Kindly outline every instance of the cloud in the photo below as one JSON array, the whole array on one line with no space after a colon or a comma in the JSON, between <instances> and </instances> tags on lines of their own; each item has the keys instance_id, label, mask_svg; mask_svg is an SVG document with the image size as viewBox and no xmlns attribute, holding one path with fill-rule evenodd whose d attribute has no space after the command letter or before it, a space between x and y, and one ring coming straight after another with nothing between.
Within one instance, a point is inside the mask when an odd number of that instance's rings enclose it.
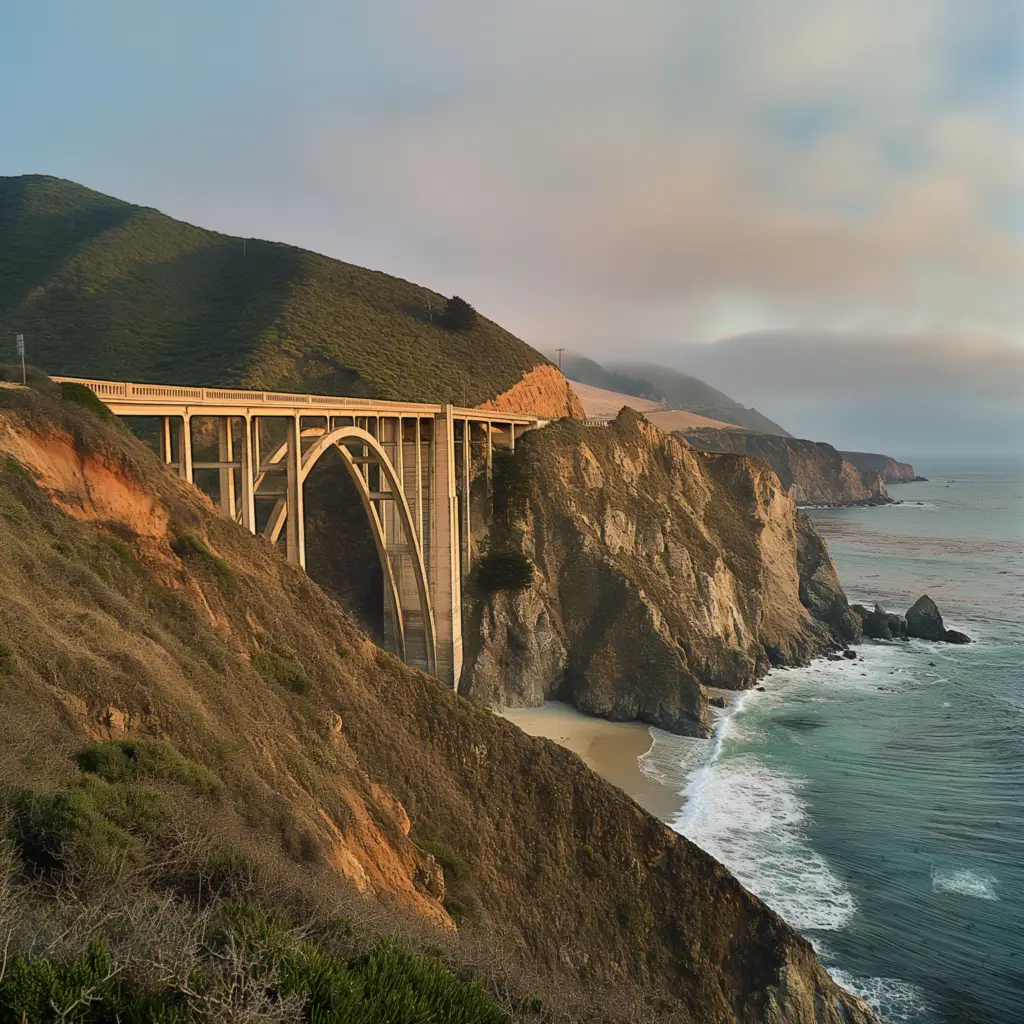
<instances>
[{"instance_id":1,"label":"cloud","mask_svg":"<svg viewBox=\"0 0 1024 1024\"><path fill-rule=\"evenodd\" d=\"M711 345L670 346L656 355L661 361L707 381L744 404L753 405L799 436L826 440L839 447L881 450L891 454L976 454L1021 456L1024 447L1024 348L981 336L892 335L851 331L792 330L742 334Z\"/></svg>"},{"instance_id":2,"label":"cloud","mask_svg":"<svg viewBox=\"0 0 1024 1024\"><path fill-rule=\"evenodd\" d=\"M1019 109L1021 8L1018 0L857 0L738 0L710 5L703 0L527 0L511 5L385 0L376 4L297 0L284 15L267 2L180 3L156 25L122 0L105 0L98 15L74 24L73 77L46 107L45 81L69 72L32 46L32 88L21 93L26 127L5 137L52 157L65 129L73 141L54 169L87 177L88 183L220 229L279 238L471 297L479 308L541 347L565 344L584 350L704 340L748 330L811 328L893 332L977 332L1019 341L1024 320L1024 152ZM19 22L38 17L35 33L13 29L22 41L47 31L40 3L18 13Z\"/></svg>"}]
</instances>

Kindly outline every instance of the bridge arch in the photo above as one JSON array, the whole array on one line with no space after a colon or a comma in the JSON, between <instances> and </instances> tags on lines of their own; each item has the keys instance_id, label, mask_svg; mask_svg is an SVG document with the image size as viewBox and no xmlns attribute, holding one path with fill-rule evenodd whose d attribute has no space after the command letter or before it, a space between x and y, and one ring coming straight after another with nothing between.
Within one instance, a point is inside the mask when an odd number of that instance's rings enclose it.
<instances>
[{"instance_id":1,"label":"bridge arch","mask_svg":"<svg viewBox=\"0 0 1024 1024\"><path fill-rule=\"evenodd\" d=\"M322 434L302 456L299 477L299 487L303 486L307 477L320 458L333 447L337 450L358 492L367 517L383 573L385 588L389 598L400 657L406 661L405 621L400 589L389 550L386 530L374 502L382 500L393 501L412 557L412 568L424 630L427 672L436 673L436 629L422 547L422 538L417 535L412 514L398 473L380 442L368 430L352 425L332 429ZM272 543L276 543L286 522L288 511L287 499L277 501L263 533ZM372 492L360 465L377 465L389 486L388 492ZM347 444L354 441L362 445L370 461L357 464ZM269 456L268 463L278 463L288 453L286 443Z\"/></svg>"}]
</instances>

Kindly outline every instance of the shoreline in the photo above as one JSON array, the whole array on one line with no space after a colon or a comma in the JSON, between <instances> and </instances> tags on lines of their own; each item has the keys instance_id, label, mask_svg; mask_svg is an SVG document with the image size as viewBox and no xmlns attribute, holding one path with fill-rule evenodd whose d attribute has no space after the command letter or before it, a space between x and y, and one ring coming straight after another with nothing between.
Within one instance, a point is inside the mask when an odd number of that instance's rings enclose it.
<instances>
[{"instance_id":1,"label":"shoreline","mask_svg":"<svg viewBox=\"0 0 1024 1024\"><path fill-rule=\"evenodd\" d=\"M648 725L639 721L615 722L585 714L570 705L555 701L549 701L539 707L498 709L498 713L530 735L547 738L576 753L591 770L622 790L642 807L667 825L677 819L687 800L683 794L645 774L639 760L655 746L655 740Z\"/></svg>"}]
</instances>

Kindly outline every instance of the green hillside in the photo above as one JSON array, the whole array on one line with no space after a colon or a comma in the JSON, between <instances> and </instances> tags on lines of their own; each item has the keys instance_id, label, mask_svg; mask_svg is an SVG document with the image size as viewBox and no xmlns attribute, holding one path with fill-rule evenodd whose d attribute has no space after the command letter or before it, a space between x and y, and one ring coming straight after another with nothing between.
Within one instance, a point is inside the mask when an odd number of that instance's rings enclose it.
<instances>
[{"instance_id":1,"label":"green hillside","mask_svg":"<svg viewBox=\"0 0 1024 1024\"><path fill-rule=\"evenodd\" d=\"M479 404L514 385L528 369L547 361L539 352L481 316L468 330L447 331L428 318L428 297L436 320L446 298L418 285L280 243L236 238L186 224L149 208L132 205L58 178L34 176L0 177L0 337L5 348L16 331L25 333L31 361L51 373L162 383L200 384L374 396L379 398Z\"/></svg>"}]
</instances>

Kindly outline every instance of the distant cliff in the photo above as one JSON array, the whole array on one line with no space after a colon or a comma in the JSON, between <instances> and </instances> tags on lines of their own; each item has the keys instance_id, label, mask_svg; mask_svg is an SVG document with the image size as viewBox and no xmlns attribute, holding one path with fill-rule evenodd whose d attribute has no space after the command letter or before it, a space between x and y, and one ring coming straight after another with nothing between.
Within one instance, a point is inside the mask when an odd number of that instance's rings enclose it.
<instances>
[{"instance_id":1,"label":"distant cliff","mask_svg":"<svg viewBox=\"0 0 1024 1024\"><path fill-rule=\"evenodd\" d=\"M914 468L911 464L897 461L889 456L882 454L846 451L839 453L860 471L866 473L880 473L885 483L904 482L923 479L916 474Z\"/></svg>"},{"instance_id":2,"label":"distant cliff","mask_svg":"<svg viewBox=\"0 0 1024 1024\"><path fill-rule=\"evenodd\" d=\"M694 447L704 451L725 452L755 456L766 460L775 471L786 490L796 502L803 504L850 505L889 501L884 482L876 470L861 471L834 448L826 443L733 430L693 429L681 435Z\"/></svg>"},{"instance_id":3,"label":"distant cliff","mask_svg":"<svg viewBox=\"0 0 1024 1024\"><path fill-rule=\"evenodd\" d=\"M535 705L555 695L588 712L617 720L640 719L683 734L707 734L709 723L704 685L747 688L772 665L794 664L859 635L859 624L850 610L823 541L765 462L748 458L700 453L626 408L609 428L592 428L566 421L526 434L515 455L515 471L526 494L505 536L496 528L484 543L509 545L528 556L537 568L533 586L517 593L478 594L470 604L464 636L469 649L460 692L487 704Z\"/></svg>"}]
</instances>

